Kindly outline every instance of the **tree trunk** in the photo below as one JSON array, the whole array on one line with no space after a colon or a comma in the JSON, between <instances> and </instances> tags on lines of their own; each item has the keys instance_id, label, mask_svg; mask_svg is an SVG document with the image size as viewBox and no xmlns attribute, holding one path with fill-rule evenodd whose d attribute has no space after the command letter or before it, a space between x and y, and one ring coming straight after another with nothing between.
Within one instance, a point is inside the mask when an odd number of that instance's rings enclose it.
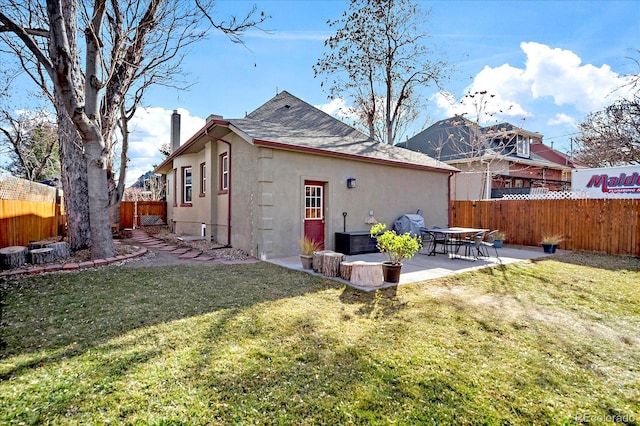
<instances>
[{"instance_id":1,"label":"tree trunk","mask_svg":"<svg viewBox=\"0 0 640 426\"><path fill-rule=\"evenodd\" d=\"M110 197L110 205L111 223L120 223L120 207L125 187L128 158L128 150L129 134L128 125L129 117L127 116L123 106L120 107L120 119L122 135L122 147L120 159L120 166L118 178L118 181ZM132 111L135 112L135 107ZM113 176L111 178L113 181Z\"/></svg>"},{"instance_id":2,"label":"tree trunk","mask_svg":"<svg viewBox=\"0 0 640 426\"><path fill-rule=\"evenodd\" d=\"M58 113L57 119L59 131L62 187L63 188L68 240L72 251L82 250L91 246L91 239L89 215L88 188L86 165L81 141L76 129L69 117L63 104L56 95L56 109Z\"/></svg>"},{"instance_id":3,"label":"tree trunk","mask_svg":"<svg viewBox=\"0 0 640 426\"><path fill-rule=\"evenodd\" d=\"M92 241L91 252L92 250L92 258L105 258L115 256L115 249L111 232L111 227L109 207L109 199L106 169L106 152L99 141L91 141L85 144L85 153L87 164L87 170L89 197L89 211Z\"/></svg>"}]
</instances>

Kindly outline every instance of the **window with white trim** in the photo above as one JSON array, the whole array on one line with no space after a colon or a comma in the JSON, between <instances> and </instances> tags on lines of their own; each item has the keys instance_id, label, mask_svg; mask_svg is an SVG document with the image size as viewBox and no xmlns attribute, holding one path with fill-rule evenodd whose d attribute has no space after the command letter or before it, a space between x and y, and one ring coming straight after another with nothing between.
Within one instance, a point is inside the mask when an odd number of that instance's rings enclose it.
<instances>
[{"instance_id":1,"label":"window with white trim","mask_svg":"<svg viewBox=\"0 0 640 426\"><path fill-rule=\"evenodd\" d=\"M526 137L522 135L517 135L516 139L517 145L517 155L521 157L527 157L527 159L530 155L530 138Z\"/></svg>"},{"instance_id":2,"label":"window with white trim","mask_svg":"<svg viewBox=\"0 0 640 426\"><path fill-rule=\"evenodd\" d=\"M227 191L229 184L229 170L228 155L229 154L225 153L220 155L220 191Z\"/></svg>"},{"instance_id":3,"label":"window with white trim","mask_svg":"<svg viewBox=\"0 0 640 426\"><path fill-rule=\"evenodd\" d=\"M183 167L183 204L187 204L192 202L192 167Z\"/></svg>"},{"instance_id":4,"label":"window with white trim","mask_svg":"<svg viewBox=\"0 0 640 426\"><path fill-rule=\"evenodd\" d=\"M322 203L323 199L322 192L323 187L316 185L305 185L305 219L323 219L323 207Z\"/></svg>"},{"instance_id":5,"label":"window with white trim","mask_svg":"<svg viewBox=\"0 0 640 426\"><path fill-rule=\"evenodd\" d=\"M200 195L202 195L206 194L206 163L201 163L200 168L200 175L201 179L200 184Z\"/></svg>"}]
</instances>

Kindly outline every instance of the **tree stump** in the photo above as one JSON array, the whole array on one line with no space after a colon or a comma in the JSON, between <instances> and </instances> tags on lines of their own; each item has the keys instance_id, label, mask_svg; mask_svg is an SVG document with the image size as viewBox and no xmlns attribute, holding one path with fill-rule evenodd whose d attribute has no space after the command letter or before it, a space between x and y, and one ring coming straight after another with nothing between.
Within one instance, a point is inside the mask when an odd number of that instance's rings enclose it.
<instances>
[{"instance_id":1,"label":"tree stump","mask_svg":"<svg viewBox=\"0 0 640 426\"><path fill-rule=\"evenodd\" d=\"M339 276L344 279L348 281L349 281L351 277L351 273L353 262L344 261L340 263Z\"/></svg>"},{"instance_id":2,"label":"tree stump","mask_svg":"<svg viewBox=\"0 0 640 426\"><path fill-rule=\"evenodd\" d=\"M38 249L30 250L29 255L30 259L30 263L35 264L42 264L51 262L55 261L55 254L53 249L49 248L42 248Z\"/></svg>"},{"instance_id":3,"label":"tree stump","mask_svg":"<svg viewBox=\"0 0 640 426\"><path fill-rule=\"evenodd\" d=\"M46 245L46 248L50 248L53 249L55 259L64 259L69 258L71 254L69 244L66 242L61 241L61 242L50 243Z\"/></svg>"},{"instance_id":4,"label":"tree stump","mask_svg":"<svg viewBox=\"0 0 640 426\"><path fill-rule=\"evenodd\" d=\"M0 249L0 269L11 269L19 267L26 263L27 259L27 254L28 250L27 247L21 246L11 246Z\"/></svg>"},{"instance_id":5,"label":"tree stump","mask_svg":"<svg viewBox=\"0 0 640 426\"><path fill-rule=\"evenodd\" d=\"M313 271L316 272L322 273L323 269L323 258L324 254L329 253L333 253L333 251L331 250L323 250L321 251L317 251L313 253Z\"/></svg>"},{"instance_id":6,"label":"tree stump","mask_svg":"<svg viewBox=\"0 0 640 426\"><path fill-rule=\"evenodd\" d=\"M46 248L47 244L49 244L52 242L50 241L30 241L28 245L28 250L30 251L35 249Z\"/></svg>"},{"instance_id":7,"label":"tree stump","mask_svg":"<svg viewBox=\"0 0 640 426\"><path fill-rule=\"evenodd\" d=\"M365 287L380 287L383 285L384 281L382 269L382 264L379 262L373 262L355 261L352 265L350 283L356 286Z\"/></svg>"},{"instance_id":8,"label":"tree stump","mask_svg":"<svg viewBox=\"0 0 640 426\"><path fill-rule=\"evenodd\" d=\"M341 253L333 252L325 253L322 257L322 275L329 277L334 277L338 276L339 272L340 263L345 259L345 255Z\"/></svg>"}]
</instances>

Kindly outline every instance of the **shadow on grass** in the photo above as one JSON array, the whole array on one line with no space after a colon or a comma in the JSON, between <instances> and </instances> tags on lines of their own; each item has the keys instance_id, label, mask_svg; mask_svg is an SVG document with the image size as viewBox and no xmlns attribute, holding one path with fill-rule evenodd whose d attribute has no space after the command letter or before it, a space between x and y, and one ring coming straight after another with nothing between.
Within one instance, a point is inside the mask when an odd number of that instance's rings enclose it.
<instances>
[{"instance_id":1,"label":"shadow on grass","mask_svg":"<svg viewBox=\"0 0 640 426\"><path fill-rule=\"evenodd\" d=\"M406 301L402 301L397 298L397 286L389 287L370 292L366 292L347 286L346 286L340 296L340 301L348 305L355 304L361 305L356 313L361 316L369 316L375 312L377 316L392 316L407 307Z\"/></svg>"},{"instance_id":2,"label":"shadow on grass","mask_svg":"<svg viewBox=\"0 0 640 426\"><path fill-rule=\"evenodd\" d=\"M0 350L0 358L37 352L47 353L50 359L28 357L24 364L0 372L1 377L7 377L21 369L36 366L40 363L68 357L133 330L219 310L240 309L268 301L294 297L338 286L334 281L291 270L264 262L246 265L186 265L146 268L121 268L114 266L72 273L42 275L3 282L4 299L2 340L6 346Z\"/></svg>"}]
</instances>

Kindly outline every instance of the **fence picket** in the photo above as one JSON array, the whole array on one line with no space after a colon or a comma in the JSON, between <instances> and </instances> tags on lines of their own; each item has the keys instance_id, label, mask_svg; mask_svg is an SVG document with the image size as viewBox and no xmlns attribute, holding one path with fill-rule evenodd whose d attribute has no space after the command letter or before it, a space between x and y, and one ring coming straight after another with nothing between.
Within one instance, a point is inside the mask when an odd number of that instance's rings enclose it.
<instances>
[{"instance_id":1,"label":"fence picket","mask_svg":"<svg viewBox=\"0 0 640 426\"><path fill-rule=\"evenodd\" d=\"M565 239L560 245L561 249L603 252L613 254L640 256L640 199L566 199L510 200L488 200L472 201L462 200L452 201L450 207L450 226L470 226L491 229L499 229L507 233L507 242L517 245L538 246L543 234L562 234Z\"/></svg>"}]
</instances>

